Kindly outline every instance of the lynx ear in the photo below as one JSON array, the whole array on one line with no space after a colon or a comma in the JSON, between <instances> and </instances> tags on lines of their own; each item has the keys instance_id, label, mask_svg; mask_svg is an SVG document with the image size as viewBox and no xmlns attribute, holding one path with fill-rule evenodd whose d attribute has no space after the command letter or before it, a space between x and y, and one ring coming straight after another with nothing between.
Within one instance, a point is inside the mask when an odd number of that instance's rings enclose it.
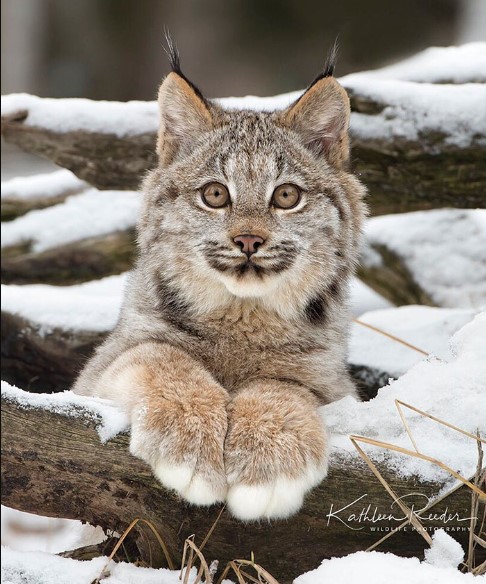
<instances>
[{"instance_id":1,"label":"lynx ear","mask_svg":"<svg viewBox=\"0 0 486 584\"><path fill-rule=\"evenodd\" d=\"M302 138L305 145L318 155L324 155L329 163L338 168L342 168L346 166L349 160L349 139L348 134L350 111L349 97L343 87L332 77L332 73L327 72L318 77L301 97L281 114L281 119L285 125L296 131Z\"/></svg>"},{"instance_id":2,"label":"lynx ear","mask_svg":"<svg viewBox=\"0 0 486 584\"><path fill-rule=\"evenodd\" d=\"M163 165L169 164L180 150L185 147L190 147L191 142L197 135L210 129L212 125L212 116L208 105L199 90L179 72L173 71L165 78L160 87L158 97L158 101L160 113L160 124L157 147L160 161Z\"/></svg>"}]
</instances>

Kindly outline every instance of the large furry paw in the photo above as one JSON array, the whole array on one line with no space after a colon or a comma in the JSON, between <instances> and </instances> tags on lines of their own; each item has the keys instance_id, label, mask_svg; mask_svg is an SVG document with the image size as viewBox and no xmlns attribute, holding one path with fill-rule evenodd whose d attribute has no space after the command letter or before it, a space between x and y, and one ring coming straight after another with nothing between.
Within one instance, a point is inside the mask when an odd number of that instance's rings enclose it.
<instances>
[{"instance_id":1,"label":"large furry paw","mask_svg":"<svg viewBox=\"0 0 486 584\"><path fill-rule=\"evenodd\" d=\"M282 391L276 392L267 387L263 392L251 387L239 393L230 406L229 429L225 444L225 465L228 484L227 503L232 514L242 520L249 521L264 518L285 518L297 512L303 504L304 495L327 475L326 436L322 421L313 407L301 396L290 393L282 400Z\"/></svg>"},{"instance_id":2,"label":"large furry paw","mask_svg":"<svg viewBox=\"0 0 486 584\"><path fill-rule=\"evenodd\" d=\"M141 409L132 424L130 447L131 453L149 463L156 477L166 488L174 490L183 498L192 504L206 506L225 500L227 488L223 457L223 447L227 426L227 415L224 407L215 408L214 412L192 411L184 405L169 403L152 415Z\"/></svg>"}]
</instances>

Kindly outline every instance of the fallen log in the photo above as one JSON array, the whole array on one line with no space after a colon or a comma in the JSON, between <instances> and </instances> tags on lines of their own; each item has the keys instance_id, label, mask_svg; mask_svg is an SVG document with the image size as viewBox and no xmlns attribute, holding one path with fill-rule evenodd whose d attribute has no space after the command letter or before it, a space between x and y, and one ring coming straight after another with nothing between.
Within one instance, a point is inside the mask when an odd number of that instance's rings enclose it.
<instances>
[{"instance_id":1,"label":"fallen log","mask_svg":"<svg viewBox=\"0 0 486 584\"><path fill-rule=\"evenodd\" d=\"M102 445L96 429L102 422L100 415L91 409L88 400L85 406L77 402L67 408L31 403L25 393L6 391L2 393L2 503L13 508L46 516L76 519L122 533L137 516L151 521L164 540L174 561L179 563L185 539L194 533L199 545L217 518L221 507L200 508L188 505L156 482L147 464L129 455L127 434L119 434ZM399 515L389 496L375 477L356 457L346 458L334 455L328 478L309 494L301 511L289 520L245 524L234 519L225 509L203 551L207 560L219 559L221 570L229 560L252 556L282 583L290 583L294 577L317 566L323 558L342 555L364 549L373 544L388 530L402 522L386 518L373 522L374 530L358 518L362 509L377 509L378 513ZM463 487L453 492L433 508L434 517L424 522L428 528L445 526L440 514L452 510L461 517L469 517L470 493ZM426 543L410 526L392 536L378 549L408 556L422 556ZM422 483L416 479L400 479L385 468L379 467L399 496L411 493L436 494L443 485L436 483ZM164 563L155 540L146 533L135 531L132 541L139 553L130 560L141 559L156 566ZM464 544L467 539L467 530L458 529L454 536ZM421 510L424 506L422 498L415 501Z\"/></svg>"},{"instance_id":2,"label":"fallen log","mask_svg":"<svg viewBox=\"0 0 486 584\"><path fill-rule=\"evenodd\" d=\"M32 210L43 209L64 202L69 196L81 193L90 186L86 183L81 181L66 169L62 169L57 171L25 177L18 177L2 182L1 205L1 221L10 221Z\"/></svg>"},{"instance_id":3,"label":"fallen log","mask_svg":"<svg viewBox=\"0 0 486 584\"><path fill-rule=\"evenodd\" d=\"M125 272L132 267L135 255L135 236L134 229L120 231L103 236L90 238L63 245L41 252L32 252L28 244L2 249L1 283L27 284L34 283L40 283L66 285L74 284Z\"/></svg>"},{"instance_id":4,"label":"fallen log","mask_svg":"<svg viewBox=\"0 0 486 584\"><path fill-rule=\"evenodd\" d=\"M25 318L2 311L1 316L1 341L2 379L32 392L52 392L63 391L71 386L76 376L97 345L106 337L107 333L86 330L82 331L56 328L48 332L42 331L40 325L30 322Z\"/></svg>"},{"instance_id":5,"label":"fallen log","mask_svg":"<svg viewBox=\"0 0 486 584\"><path fill-rule=\"evenodd\" d=\"M486 129L478 125L474 112L481 98L486 100L486 90L483 84L438 85L381 79L365 73L341 79L352 102L351 133L355 170L369 188L369 201L372 214L384 214L442 207L475 208L485 204L482 186L486 180ZM14 94L3 99L6 103L2 117L2 133L6 140L71 170L79 177L101 189L137 189L144 173L155 164L154 147L158 122L156 104L145 102L112 103L118 117L126 109L124 128L120 130L118 123L107 121L101 128L100 119L106 109L106 102L83 101L83 122L75 125L79 105L72 106L70 100L50 100L23 95L21 102ZM240 107L278 108L296 98L296 93L288 96L237 101ZM62 108L64 128L59 124L52 125ZM224 105L234 103L230 100L219 100ZM471 115L465 118L464 113L469 107ZM397 92L396 83L402 84Z\"/></svg>"},{"instance_id":6,"label":"fallen log","mask_svg":"<svg viewBox=\"0 0 486 584\"><path fill-rule=\"evenodd\" d=\"M396 306L412 305L416 304L430 306L436 305L425 291L418 285L410 271L398 255L394 253L385 246L381 245L375 245L371 248L378 253L381 260L379 264L373 265L369 265L362 263L358 266L357 275L362 281L391 302Z\"/></svg>"}]
</instances>

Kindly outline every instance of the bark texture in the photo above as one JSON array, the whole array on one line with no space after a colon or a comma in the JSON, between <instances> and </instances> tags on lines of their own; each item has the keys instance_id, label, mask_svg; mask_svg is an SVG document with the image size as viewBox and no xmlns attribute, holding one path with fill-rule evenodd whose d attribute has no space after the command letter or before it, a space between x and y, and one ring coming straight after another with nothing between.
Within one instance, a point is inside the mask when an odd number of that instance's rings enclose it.
<instances>
[{"instance_id":1,"label":"bark texture","mask_svg":"<svg viewBox=\"0 0 486 584\"><path fill-rule=\"evenodd\" d=\"M40 408L33 409L7 394L2 397L2 503L10 507L47 516L76 519L122 532L135 517L142 517L151 521L162 536L174 561L179 562L185 538L195 533L197 545L201 543L219 513L220 507L200 508L188 505L157 483L147 465L128 453L128 435L119 435L102 445L95 428L99 421L91 411L79 407L74 417ZM390 508L391 498L366 466L334 458L328 478L309 495L301 511L289 520L245 524L235 520L225 509L204 550L207 560L219 559L221 569L230 559L247 558L254 552L255 560L282 582L291 582L294 577L318 566L323 558L345 554L364 549L378 540L384 533L370 530L368 523L348 520L350 513L358 514L370 504L371 514L376 505L379 512L401 515L395 508ZM380 550L392 550L397 554L422 556L427 543L410 529L394 534ZM145 533L136 533L132 541L140 558L155 565L163 563L156 541ZM413 479L401 480L386 473L398 495L419 492L432 495L440 489L441 484L423 483ZM464 489L460 489L438 504L434 511L437 515L447 507L467 518L471 495ZM373 524L385 528L401 523L387 520ZM426 521L427 526L443 526L443 521ZM465 542L468 532L461 532L454 536ZM341 508L363 498L343 512ZM415 502L422 508L423 498Z\"/></svg>"},{"instance_id":2,"label":"bark texture","mask_svg":"<svg viewBox=\"0 0 486 584\"><path fill-rule=\"evenodd\" d=\"M135 235L134 230L126 230L113 233L103 236L81 240L41 252L33 252L28 244L2 249L2 256L1 279L3 283L23 284L36 283L63 285L70 285L121 273L130 269L133 265L135 254Z\"/></svg>"},{"instance_id":3,"label":"bark texture","mask_svg":"<svg viewBox=\"0 0 486 584\"><path fill-rule=\"evenodd\" d=\"M462 148L452 145L448 139L447 131L424 134L413 140L386 135L367 138L355 135L351 127L354 167L369 189L369 204L373 215L443 207L476 208L485 204L482 186L486 181L486 149L484 137L478 136L470 146ZM155 165L155 134L147 133L119 138L115 134L74 131L61 133L30 125L28 111L23 110L2 118L2 133L6 141L14 143L26 150L47 158L59 165L73 171L77 176L101 189L137 189L146 170ZM353 111L371 117L379 115L386 107L386 103L361 96L351 91L350 95Z\"/></svg>"}]
</instances>

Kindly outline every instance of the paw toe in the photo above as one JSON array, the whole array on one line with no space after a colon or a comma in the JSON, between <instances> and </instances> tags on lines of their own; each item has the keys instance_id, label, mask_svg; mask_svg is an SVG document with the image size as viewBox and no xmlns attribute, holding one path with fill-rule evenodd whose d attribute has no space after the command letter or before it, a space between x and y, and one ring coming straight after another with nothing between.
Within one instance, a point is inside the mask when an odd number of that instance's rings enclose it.
<instances>
[{"instance_id":1,"label":"paw toe","mask_svg":"<svg viewBox=\"0 0 486 584\"><path fill-rule=\"evenodd\" d=\"M195 505L204 506L208 506L224 500L225 496L225 488L218 488L203 478L199 475L195 475L187 487L181 493L184 498L189 502Z\"/></svg>"},{"instance_id":2,"label":"paw toe","mask_svg":"<svg viewBox=\"0 0 486 584\"><path fill-rule=\"evenodd\" d=\"M272 496L272 485L253 485L237 484L230 487L227 496L227 502L230 512L237 518L244 521L250 521L258 519L264 516L264 512L270 501Z\"/></svg>"},{"instance_id":3,"label":"paw toe","mask_svg":"<svg viewBox=\"0 0 486 584\"><path fill-rule=\"evenodd\" d=\"M185 490L189 485L193 476L194 469L189 466L183 465L177 465L169 463L161 458L154 466L154 473L158 480L165 486L170 489L174 489L181 492Z\"/></svg>"}]
</instances>

